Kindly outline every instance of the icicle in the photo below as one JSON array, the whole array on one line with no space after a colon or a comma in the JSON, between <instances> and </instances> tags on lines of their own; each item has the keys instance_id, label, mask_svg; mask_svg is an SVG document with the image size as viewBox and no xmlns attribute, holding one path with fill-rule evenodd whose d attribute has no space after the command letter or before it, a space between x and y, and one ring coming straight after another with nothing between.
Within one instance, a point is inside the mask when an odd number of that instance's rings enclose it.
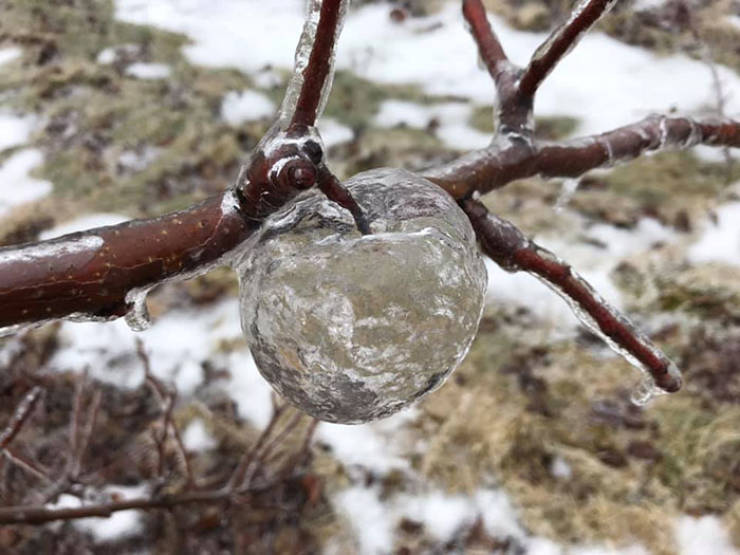
<instances>
[{"instance_id":1,"label":"icicle","mask_svg":"<svg viewBox=\"0 0 740 555\"><path fill-rule=\"evenodd\" d=\"M151 325L151 321L146 302L147 296L149 288L143 289L132 289L126 296L126 302L132 304L132 308L125 316L125 321L131 330L138 332L148 329Z\"/></svg>"},{"instance_id":2,"label":"icicle","mask_svg":"<svg viewBox=\"0 0 740 555\"><path fill-rule=\"evenodd\" d=\"M562 184L560 192L554 206L554 210L557 212L562 212L566 206L567 206L577 190L580 183L579 179L572 178L570 179L565 179Z\"/></svg>"}]
</instances>

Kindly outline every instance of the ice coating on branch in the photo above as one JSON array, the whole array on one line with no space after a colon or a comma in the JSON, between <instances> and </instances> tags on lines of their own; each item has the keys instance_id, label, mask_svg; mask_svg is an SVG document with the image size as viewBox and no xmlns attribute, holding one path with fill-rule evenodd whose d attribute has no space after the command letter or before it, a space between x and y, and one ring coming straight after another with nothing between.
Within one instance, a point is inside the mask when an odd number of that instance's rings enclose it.
<instances>
[{"instance_id":1,"label":"ice coating on branch","mask_svg":"<svg viewBox=\"0 0 740 555\"><path fill-rule=\"evenodd\" d=\"M295 54L294 69L281 106L279 120L281 126L285 127L292 117L304 82L304 72L308 64L311 52L315 42L321 7L322 0L306 0L306 16L303 29ZM339 10L339 19L334 40L334 48L328 61L330 69L321 91L321 99L317 108L316 121L320 117L328 100L333 78L336 54L336 45L349 5L349 0L342 0Z\"/></svg>"},{"instance_id":2,"label":"ice coating on branch","mask_svg":"<svg viewBox=\"0 0 740 555\"><path fill-rule=\"evenodd\" d=\"M128 292L125 299L127 303L131 305L131 309L126 313L125 318L126 323L132 331L139 332L146 330L151 326L151 319L148 310L146 300L150 288L143 288L141 289L134 289Z\"/></svg>"},{"instance_id":3,"label":"ice coating on branch","mask_svg":"<svg viewBox=\"0 0 740 555\"><path fill-rule=\"evenodd\" d=\"M562 289L534 272L528 272L546 285L561 297L568 305L574 314L585 327L605 342L614 352L618 354L640 371L642 375L640 381L633 391L631 397L632 402L641 406L647 404L654 396L667 393L656 385L649 369L631 353L617 343L603 331L593 317ZM607 309L611 316L638 338L640 343L651 351L654 356L666 364L668 373L675 378L680 379L681 374L677 366L671 361L656 347L646 335L642 333L624 316L599 295L587 281L571 269L571 275L583 287L588 291L590 296L597 300L601 306ZM564 263L548 250L535 246L540 256Z\"/></svg>"},{"instance_id":4,"label":"ice coating on branch","mask_svg":"<svg viewBox=\"0 0 740 555\"><path fill-rule=\"evenodd\" d=\"M242 326L260 372L280 394L309 414L331 422L356 423L388 416L439 386L464 357L475 335L482 312L487 277L469 220L449 195L429 181L404 170L377 169L357 175L345 184L367 215L373 234L362 237L349 213L313 190L267 219L256 243L236 265L240 278Z\"/></svg>"},{"instance_id":5,"label":"ice coating on branch","mask_svg":"<svg viewBox=\"0 0 740 555\"><path fill-rule=\"evenodd\" d=\"M566 31L571 28L580 17L589 5L594 3L594 0L581 0L571 13L569 19L560 25L537 49L532 57L530 65L539 63L546 57L553 48L554 44L563 40ZM616 4L618 0L609 0L598 18L588 25L579 30L576 36L569 43L566 50L559 58L561 59L570 53L579 41L581 37L591 29L596 22L613 8ZM556 64L552 64L547 69L546 77L553 70Z\"/></svg>"}]
</instances>

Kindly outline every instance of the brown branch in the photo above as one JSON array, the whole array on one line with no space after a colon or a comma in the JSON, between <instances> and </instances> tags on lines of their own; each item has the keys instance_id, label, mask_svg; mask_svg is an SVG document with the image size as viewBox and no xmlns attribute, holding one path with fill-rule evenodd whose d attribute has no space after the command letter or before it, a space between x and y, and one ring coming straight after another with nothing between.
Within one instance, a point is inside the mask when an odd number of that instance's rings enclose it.
<instances>
[{"instance_id":1,"label":"brown branch","mask_svg":"<svg viewBox=\"0 0 740 555\"><path fill-rule=\"evenodd\" d=\"M581 0L572 13L569 19L555 30L535 52L523 74L518 86L521 95L532 98L541 84L558 63L575 45L585 32L589 30L595 22L615 4L617 0Z\"/></svg>"},{"instance_id":2,"label":"brown branch","mask_svg":"<svg viewBox=\"0 0 740 555\"><path fill-rule=\"evenodd\" d=\"M227 490L212 490L214 491L191 492L175 495L165 495L147 498L143 497L75 508L54 509L37 506L14 506L0 508L0 524L27 524L36 525L59 520L70 520L91 517L108 517L116 512L134 509L166 509L181 505L192 504L209 504L226 502L231 500L235 494Z\"/></svg>"},{"instance_id":3,"label":"brown branch","mask_svg":"<svg viewBox=\"0 0 740 555\"><path fill-rule=\"evenodd\" d=\"M48 484L52 483L52 480L49 476L49 472L38 463L33 461L17 452L14 448L6 447L2 452L7 459L41 480Z\"/></svg>"},{"instance_id":4,"label":"brown branch","mask_svg":"<svg viewBox=\"0 0 740 555\"><path fill-rule=\"evenodd\" d=\"M470 27L470 31L478 47L480 56L492 78L497 82L502 71L502 62L508 62L508 59L498 38L491 27L487 17L486 12L481 0L463 0L462 7L463 14Z\"/></svg>"},{"instance_id":5,"label":"brown branch","mask_svg":"<svg viewBox=\"0 0 740 555\"><path fill-rule=\"evenodd\" d=\"M243 455L232 474L227 485L229 489L237 490L243 487L246 482L246 478L249 469L262 447L268 440L270 435L283 413L286 409L286 405L278 405L273 397L273 413L269 422L258 438L255 444Z\"/></svg>"},{"instance_id":6,"label":"brown branch","mask_svg":"<svg viewBox=\"0 0 740 555\"><path fill-rule=\"evenodd\" d=\"M689 118L656 116L649 116L641 121L602 134L575 139L562 143L555 143L539 146L516 142L502 149L497 146L469 153L447 164L428 170L424 176L447 191L458 200L465 198L475 192L482 194L501 187L515 180L539 175L546 178L559 177L577 177L590 170L631 160L647 152L690 147L699 144L714 146L740 147L740 121L695 121Z\"/></svg>"},{"instance_id":7,"label":"brown branch","mask_svg":"<svg viewBox=\"0 0 740 555\"><path fill-rule=\"evenodd\" d=\"M292 118L291 125L306 126L313 126L317 117L321 102L330 78L334 58L333 54L341 27L341 19L343 7L345 0L322 0L319 18L308 63L303 73L303 82ZM312 25L308 21L306 25Z\"/></svg>"},{"instance_id":8,"label":"brown branch","mask_svg":"<svg viewBox=\"0 0 740 555\"><path fill-rule=\"evenodd\" d=\"M489 213L483 204L473 199L466 199L460 203L471 221L485 253L503 268L509 271L525 271L540 278L568 301L578 307L574 311L584 324L618 349L629 354L651 375L656 385L667 392L674 392L681 388L680 375L674 364L631 324L628 320L601 298L585 280L574 272L569 265L558 259L555 255L526 238L513 224Z\"/></svg>"},{"instance_id":9,"label":"brown branch","mask_svg":"<svg viewBox=\"0 0 740 555\"><path fill-rule=\"evenodd\" d=\"M35 386L25 395L23 399L16 408L8 424L0 435L0 453L8 447L8 446L18 434L29 417L37 403L43 391L42 386Z\"/></svg>"},{"instance_id":10,"label":"brown branch","mask_svg":"<svg viewBox=\"0 0 740 555\"><path fill-rule=\"evenodd\" d=\"M332 174L326 166L322 165L319 169L318 180L317 185L327 198L350 212L360 233L366 235L371 233L370 227L364 212L346 188L341 183L338 178Z\"/></svg>"},{"instance_id":11,"label":"brown branch","mask_svg":"<svg viewBox=\"0 0 740 555\"><path fill-rule=\"evenodd\" d=\"M159 437L155 435L154 439L158 450L158 473L160 477L164 475L165 447L170 432L174 438L175 447L182 462L188 484L194 484L194 478L189 458L177 426L174 421L172 415L177 398L177 392L174 388L170 389L152 373L150 359L144 348L143 343L138 337L136 341L137 354L144 368L146 382L157 397L162 411L162 430Z\"/></svg>"},{"instance_id":12,"label":"brown branch","mask_svg":"<svg viewBox=\"0 0 740 555\"><path fill-rule=\"evenodd\" d=\"M87 409L87 414L82 424L82 409L85 386L88 382L85 374L78 382L73 407L72 419L70 429L70 447L71 455L67 467L65 481L78 479L82 469L84 456L94 429L102 398L100 390L94 390Z\"/></svg>"},{"instance_id":13,"label":"brown branch","mask_svg":"<svg viewBox=\"0 0 740 555\"><path fill-rule=\"evenodd\" d=\"M77 315L81 317L112 318L123 316L132 306L127 296L131 290L149 288L163 281L203 269L216 262L247 238L258 225L243 218L230 201L232 193L225 192L188 209L149 220L133 220L119 225L98 228L39 243L0 248L0 328L21 324Z\"/></svg>"}]
</instances>

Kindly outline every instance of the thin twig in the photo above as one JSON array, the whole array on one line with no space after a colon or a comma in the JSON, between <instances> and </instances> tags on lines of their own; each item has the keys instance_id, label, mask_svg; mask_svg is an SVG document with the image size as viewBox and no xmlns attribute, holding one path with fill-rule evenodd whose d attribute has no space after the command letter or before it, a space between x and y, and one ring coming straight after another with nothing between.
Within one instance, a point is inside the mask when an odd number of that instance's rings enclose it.
<instances>
[{"instance_id":1,"label":"thin twig","mask_svg":"<svg viewBox=\"0 0 740 555\"><path fill-rule=\"evenodd\" d=\"M494 81L498 81L500 75L502 70L502 62L508 62L508 59L498 38L492 28L488 20L484 6L480 0L463 0L462 9L463 14L470 27L470 31L479 49L479 53L482 60Z\"/></svg>"},{"instance_id":2,"label":"thin twig","mask_svg":"<svg viewBox=\"0 0 740 555\"><path fill-rule=\"evenodd\" d=\"M681 380L675 365L644 336L620 313L596 293L592 287L567 264L545 249L525 237L513 224L488 212L483 204L473 199L466 199L460 204L468 215L484 250L497 264L508 271L525 271L540 278L568 301L578 307L577 314L585 325L621 350L627 352L650 373L657 386L668 392L675 392L681 387ZM588 314L589 318L581 317L582 313Z\"/></svg>"},{"instance_id":3,"label":"thin twig","mask_svg":"<svg viewBox=\"0 0 740 555\"><path fill-rule=\"evenodd\" d=\"M49 471L45 469L39 464L22 455L16 450L10 447L6 447L3 452L3 454L7 459L48 484L52 483L52 480L49 476Z\"/></svg>"},{"instance_id":4,"label":"thin twig","mask_svg":"<svg viewBox=\"0 0 740 555\"><path fill-rule=\"evenodd\" d=\"M168 387L152 373L150 358L146 352L142 341L138 337L136 341L137 354L144 368L145 380L157 397L162 409L162 430L160 435L154 434L154 440L158 450L158 473L160 477L164 474L165 453L166 441L170 432L174 440L175 447L178 452L178 456L183 465L188 485L194 484L194 480L191 465L178 428L172 416L177 399L177 390Z\"/></svg>"},{"instance_id":5,"label":"thin twig","mask_svg":"<svg viewBox=\"0 0 740 555\"><path fill-rule=\"evenodd\" d=\"M523 74L519 83L520 94L530 98L534 96L539 86L559 62L575 45L597 20L615 4L616 0L581 0L572 13L569 19L556 29L535 52Z\"/></svg>"},{"instance_id":6,"label":"thin twig","mask_svg":"<svg viewBox=\"0 0 740 555\"><path fill-rule=\"evenodd\" d=\"M10 421L0 436L0 451L4 450L13 440L18 434L29 417L40 397L44 389L40 386L34 386L24 397L15 410Z\"/></svg>"},{"instance_id":7,"label":"thin twig","mask_svg":"<svg viewBox=\"0 0 740 555\"><path fill-rule=\"evenodd\" d=\"M36 525L57 520L69 520L90 517L101 517L105 518L120 510L170 508L180 505L198 503L218 503L230 500L233 494L228 491L216 490L201 492L189 492L178 495L169 495L147 498L134 498L126 500L74 508L53 509L37 506L15 506L0 508L0 524L31 524Z\"/></svg>"},{"instance_id":8,"label":"thin twig","mask_svg":"<svg viewBox=\"0 0 740 555\"><path fill-rule=\"evenodd\" d=\"M350 193L326 166L322 165L319 169L317 185L327 198L350 212L360 233L366 235L371 233L368 221L362 209Z\"/></svg>"},{"instance_id":9,"label":"thin twig","mask_svg":"<svg viewBox=\"0 0 740 555\"><path fill-rule=\"evenodd\" d=\"M247 451L242 457L228 482L228 488L234 490L238 490L244 483L247 472L257 454L267 440L282 414L286 409L286 405L278 405L273 399L273 414L268 424L258 438L254 446Z\"/></svg>"}]
</instances>

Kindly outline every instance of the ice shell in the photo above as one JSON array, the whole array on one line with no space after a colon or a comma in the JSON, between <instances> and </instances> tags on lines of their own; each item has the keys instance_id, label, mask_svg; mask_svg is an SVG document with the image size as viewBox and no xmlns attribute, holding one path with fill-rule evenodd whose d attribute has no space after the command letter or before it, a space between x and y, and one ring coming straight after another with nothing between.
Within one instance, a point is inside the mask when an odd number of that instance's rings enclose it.
<instances>
[{"instance_id":1,"label":"ice shell","mask_svg":"<svg viewBox=\"0 0 740 555\"><path fill-rule=\"evenodd\" d=\"M309 414L330 422L357 423L388 416L439 386L465 356L476 333L482 312L487 277L468 218L448 194L427 180L403 170L378 169L360 174L344 183L367 214L374 235L362 236L356 229L350 214L313 190L267 220L256 243L236 265L240 276L242 325L260 372L281 395Z\"/></svg>"}]
</instances>

